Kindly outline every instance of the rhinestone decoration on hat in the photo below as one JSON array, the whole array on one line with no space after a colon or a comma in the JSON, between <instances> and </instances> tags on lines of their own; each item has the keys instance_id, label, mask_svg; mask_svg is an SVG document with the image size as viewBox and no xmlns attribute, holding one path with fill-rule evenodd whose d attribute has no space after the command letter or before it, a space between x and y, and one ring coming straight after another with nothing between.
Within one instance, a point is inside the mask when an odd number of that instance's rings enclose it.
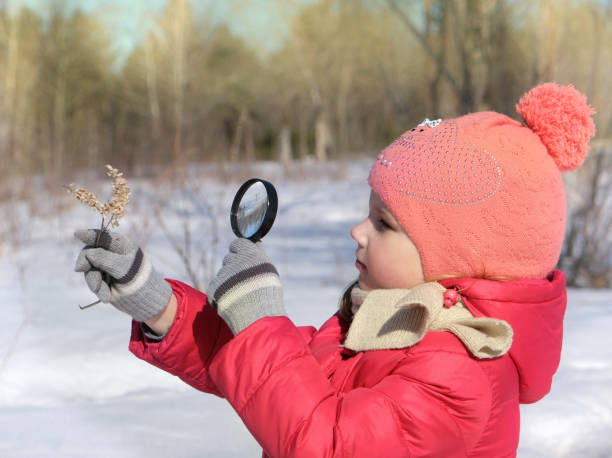
<instances>
[{"instance_id":1,"label":"rhinestone decoration on hat","mask_svg":"<svg viewBox=\"0 0 612 458\"><path fill-rule=\"evenodd\" d=\"M426 126L431 128L435 127L442 122L442 119L430 120L428 119L430 118L424 118L426 119L416 126L419 127Z\"/></svg>"},{"instance_id":2,"label":"rhinestone decoration on hat","mask_svg":"<svg viewBox=\"0 0 612 458\"><path fill-rule=\"evenodd\" d=\"M384 175L393 174L384 178L394 180L393 186L396 191L409 197L451 205L470 205L489 198L494 195L501 186L502 172L497 160L490 152L476 145L457 140L457 123L453 120L447 120L433 126L425 125L414 128L404 134L380 153L377 158L378 164L388 169Z\"/></svg>"}]
</instances>

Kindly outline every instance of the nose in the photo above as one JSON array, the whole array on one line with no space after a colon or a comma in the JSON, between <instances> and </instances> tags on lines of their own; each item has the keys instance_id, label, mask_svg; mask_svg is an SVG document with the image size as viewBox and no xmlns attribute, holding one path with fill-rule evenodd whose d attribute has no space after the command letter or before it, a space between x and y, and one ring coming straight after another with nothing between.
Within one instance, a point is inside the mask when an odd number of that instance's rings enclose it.
<instances>
[{"instance_id":1,"label":"nose","mask_svg":"<svg viewBox=\"0 0 612 458\"><path fill-rule=\"evenodd\" d=\"M359 223L352 228L350 232L351 237L358 243L358 246L363 247L365 246L365 235L364 226L367 220L368 219L365 219Z\"/></svg>"}]
</instances>

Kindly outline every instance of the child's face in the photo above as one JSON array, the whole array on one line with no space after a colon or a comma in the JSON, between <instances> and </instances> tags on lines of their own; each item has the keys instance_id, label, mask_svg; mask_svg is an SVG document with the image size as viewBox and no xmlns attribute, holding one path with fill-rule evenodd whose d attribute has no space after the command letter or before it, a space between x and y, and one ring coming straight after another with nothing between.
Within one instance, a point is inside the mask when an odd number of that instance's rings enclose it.
<instances>
[{"instance_id":1,"label":"child's face","mask_svg":"<svg viewBox=\"0 0 612 458\"><path fill-rule=\"evenodd\" d=\"M411 288L424 282L424 278L419 254L416 247L377 194L373 190L370 195L368 218L351 229L351 236L358 244L356 255L356 266L359 271L359 287L364 290L380 289Z\"/></svg>"}]
</instances>

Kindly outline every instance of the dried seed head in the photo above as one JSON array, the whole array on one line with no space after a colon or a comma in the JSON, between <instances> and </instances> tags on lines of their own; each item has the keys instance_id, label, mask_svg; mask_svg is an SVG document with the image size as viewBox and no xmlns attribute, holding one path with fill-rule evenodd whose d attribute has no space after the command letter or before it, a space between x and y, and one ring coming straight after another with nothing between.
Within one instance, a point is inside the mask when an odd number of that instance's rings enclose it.
<instances>
[{"instance_id":1,"label":"dried seed head","mask_svg":"<svg viewBox=\"0 0 612 458\"><path fill-rule=\"evenodd\" d=\"M79 200L85 203L99 212L105 218L110 216L109 224L113 226L118 226L118 220L127 214L126 206L129 202L130 189L127 185L127 181L121 172L109 165L106 165L107 170L107 174L112 180L112 185L113 193L109 200L104 203L92 192L84 188L78 188L73 184L65 186L68 191L74 195Z\"/></svg>"},{"instance_id":2,"label":"dried seed head","mask_svg":"<svg viewBox=\"0 0 612 458\"><path fill-rule=\"evenodd\" d=\"M107 175L112 178L112 182L113 194L104 207L104 214L107 216L111 215L111 220L110 224L113 226L118 226L118 220L127 214L126 206L129 202L130 189L127 185L127 181L121 172L109 165L106 165L107 171Z\"/></svg>"},{"instance_id":3,"label":"dried seed head","mask_svg":"<svg viewBox=\"0 0 612 458\"><path fill-rule=\"evenodd\" d=\"M104 205L94 193L90 191L85 188L77 188L75 184L69 184L71 185L65 186L68 192L72 193L77 199L81 201L103 214Z\"/></svg>"}]
</instances>

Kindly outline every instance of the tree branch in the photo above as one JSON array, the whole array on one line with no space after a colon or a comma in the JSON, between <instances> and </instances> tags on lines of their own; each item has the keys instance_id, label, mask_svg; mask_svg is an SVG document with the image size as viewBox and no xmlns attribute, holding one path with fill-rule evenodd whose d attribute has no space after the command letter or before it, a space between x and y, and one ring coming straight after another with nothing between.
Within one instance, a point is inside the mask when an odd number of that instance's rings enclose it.
<instances>
[{"instance_id":1,"label":"tree branch","mask_svg":"<svg viewBox=\"0 0 612 458\"><path fill-rule=\"evenodd\" d=\"M413 34L417 39L427 54L435 63L440 73L450 84L457 95L461 96L461 88L458 82L450 73L442 61L440 57L431 46L426 39L424 34L420 32L405 13L405 12L400 9L395 0L386 0L387 3L392 11L395 12L400 19L404 24Z\"/></svg>"}]
</instances>

